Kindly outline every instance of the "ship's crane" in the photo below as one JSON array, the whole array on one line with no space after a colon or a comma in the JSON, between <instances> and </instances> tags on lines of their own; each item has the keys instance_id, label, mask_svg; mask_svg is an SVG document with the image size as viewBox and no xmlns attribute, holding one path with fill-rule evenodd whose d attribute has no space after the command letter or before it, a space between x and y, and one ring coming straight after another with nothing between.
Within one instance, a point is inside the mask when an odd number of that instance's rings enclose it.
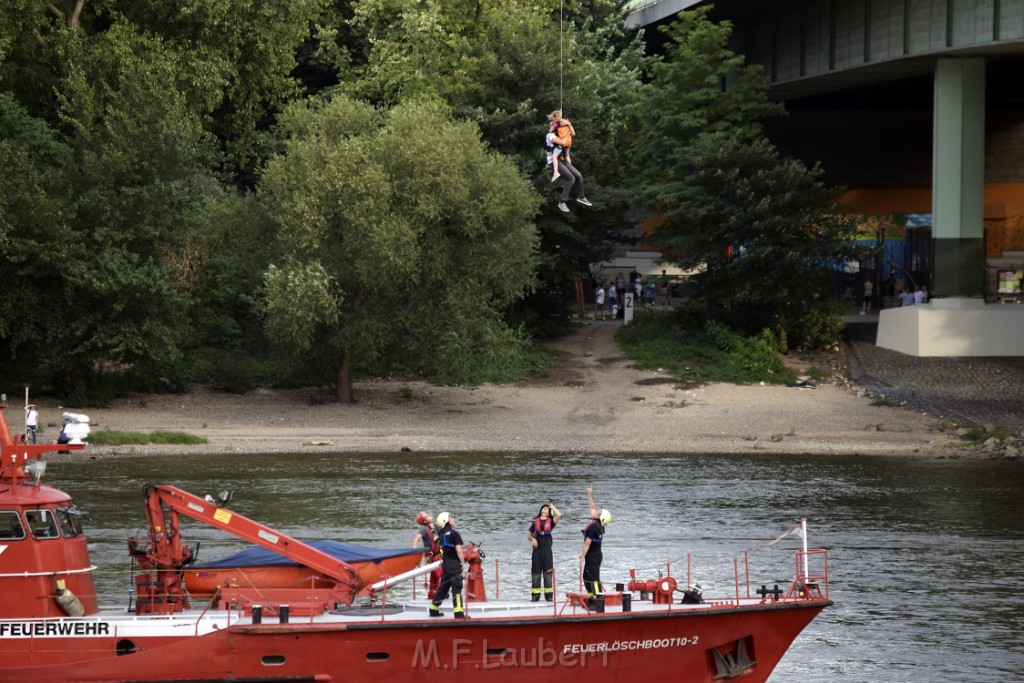
<instances>
[{"instance_id":1,"label":"ship's crane","mask_svg":"<svg viewBox=\"0 0 1024 683\"><path fill-rule=\"evenodd\" d=\"M355 570L347 563L304 543L230 510L223 506L229 496L223 496L220 501L209 498L201 498L172 485L152 483L144 487L149 539L128 538L129 550L142 569L157 572L156 582L146 575L136 576L138 600L136 612L175 612L188 606L180 571L195 559L192 549L181 541L179 515L186 516L278 553L336 582L329 595L330 602L350 605L360 589L360 580Z\"/></svg>"}]
</instances>

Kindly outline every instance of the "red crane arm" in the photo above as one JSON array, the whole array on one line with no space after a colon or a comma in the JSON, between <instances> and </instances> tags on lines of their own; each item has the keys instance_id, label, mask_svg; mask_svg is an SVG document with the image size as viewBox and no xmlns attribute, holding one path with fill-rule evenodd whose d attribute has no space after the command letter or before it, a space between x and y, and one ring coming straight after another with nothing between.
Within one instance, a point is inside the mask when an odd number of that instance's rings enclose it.
<instances>
[{"instance_id":1,"label":"red crane arm","mask_svg":"<svg viewBox=\"0 0 1024 683\"><path fill-rule=\"evenodd\" d=\"M147 518L152 546L147 558L157 566L179 568L191 561L192 553L188 547L181 544L178 515L182 514L278 553L350 588L352 596L359 592L360 582L357 573L350 565L304 543L239 514L171 485L163 484L148 484L145 489ZM165 517L164 507L170 511Z\"/></svg>"}]
</instances>

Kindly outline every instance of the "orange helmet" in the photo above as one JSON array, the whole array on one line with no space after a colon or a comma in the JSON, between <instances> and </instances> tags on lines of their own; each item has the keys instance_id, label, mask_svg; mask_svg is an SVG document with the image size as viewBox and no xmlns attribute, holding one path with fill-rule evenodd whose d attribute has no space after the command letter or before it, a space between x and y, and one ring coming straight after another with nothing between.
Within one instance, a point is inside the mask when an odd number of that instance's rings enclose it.
<instances>
[{"instance_id":1,"label":"orange helmet","mask_svg":"<svg viewBox=\"0 0 1024 683\"><path fill-rule=\"evenodd\" d=\"M427 524L428 512L422 511L416 516L416 522L419 524Z\"/></svg>"}]
</instances>

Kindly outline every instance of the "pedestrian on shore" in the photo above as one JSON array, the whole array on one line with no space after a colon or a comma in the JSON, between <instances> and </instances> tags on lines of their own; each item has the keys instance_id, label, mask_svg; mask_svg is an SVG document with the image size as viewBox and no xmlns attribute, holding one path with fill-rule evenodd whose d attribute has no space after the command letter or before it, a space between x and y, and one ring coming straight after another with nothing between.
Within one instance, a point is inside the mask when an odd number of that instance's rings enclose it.
<instances>
[{"instance_id":1,"label":"pedestrian on shore","mask_svg":"<svg viewBox=\"0 0 1024 683\"><path fill-rule=\"evenodd\" d=\"M666 270L663 269L659 284L660 293L663 298L666 305L671 305L670 290L669 279Z\"/></svg>"},{"instance_id":2,"label":"pedestrian on shore","mask_svg":"<svg viewBox=\"0 0 1024 683\"><path fill-rule=\"evenodd\" d=\"M583 547L579 559L584 562L583 573L583 580L588 596L588 602L592 605L599 593L603 593L603 588L600 581L600 570L603 559L602 545L605 527L611 520L611 513L606 509L598 509L595 504L592 492L592 487L587 487L587 493L591 519L582 532L584 539Z\"/></svg>"},{"instance_id":3,"label":"pedestrian on shore","mask_svg":"<svg viewBox=\"0 0 1024 683\"><path fill-rule=\"evenodd\" d=\"M599 284L595 292L596 301L594 319L596 320L599 314L603 321L605 318L605 289Z\"/></svg>"},{"instance_id":4,"label":"pedestrian on shore","mask_svg":"<svg viewBox=\"0 0 1024 683\"><path fill-rule=\"evenodd\" d=\"M872 280L868 279L864 281L863 289L862 308L860 314L863 315L870 311L872 307L873 291L873 285Z\"/></svg>"},{"instance_id":5,"label":"pedestrian on shore","mask_svg":"<svg viewBox=\"0 0 1024 683\"><path fill-rule=\"evenodd\" d=\"M29 444L37 444L38 412L34 404L30 404L25 407L26 415L26 438Z\"/></svg>"},{"instance_id":6,"label":"pedestrian on shore","mask_svg":"<svg viewBox=\"0 0 1024 683\"><path fill-rule=\"evenodd\" d=\"M429 616L434 617L442 617L440 606L451 592L453 604L453 615L456 619L465 617L463 602L463 567L465 560L462 537L455 528L455 518L448 512L442 512L437 515L436 522L439 529L439 543L442 555L442 575L438 589L432 600L429 609Z\"/></svg>"},{"instance_id":7,"label":"pedestrian on shore","mask_svg":"<svg viewBox=\"0 0 1024 683\"><path fill-rule=\"evenodd\" d=\"M561 512L551 502L541 506L538 514L530 525L529 534L529 539L533 548L531 572L531 600L536 603L540 600L542 579L545 601L553 601L553 559L552 550L553 542L552 533L561 517Z\"/></svg>"}]
</instances>

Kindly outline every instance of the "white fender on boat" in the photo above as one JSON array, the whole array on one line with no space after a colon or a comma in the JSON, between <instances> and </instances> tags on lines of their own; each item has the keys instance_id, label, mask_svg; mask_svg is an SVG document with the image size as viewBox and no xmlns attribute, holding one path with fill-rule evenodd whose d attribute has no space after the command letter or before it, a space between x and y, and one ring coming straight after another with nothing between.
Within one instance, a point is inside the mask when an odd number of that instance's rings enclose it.
<instances>
[{"instance_id":1,"label":"white fender on boat","mask_svg":"<svg viewBox=\"0 0 1024 683\"><path fill-rule=\"evenodd\" d=\"M75 617L80 617L85 615L85 609L81 601L68 589L63 586L64 582L60 580L56 593L56 601L61 608L68 616Z\"/></svg>"},{"instance_id":2,"label":"white fender on boat","mask_svg":"<svg viewBox=\"0 0 1024 683\"><path fill-rule=\"evenodd\" d=\"M437 568L441 565L441 561L440 560L418 567L398 575L381 580L376 583L372 584L370 588L374 591L379 591L383 589L389 588L395 584L430 572Z\"/></svg>"}]
</instances>

